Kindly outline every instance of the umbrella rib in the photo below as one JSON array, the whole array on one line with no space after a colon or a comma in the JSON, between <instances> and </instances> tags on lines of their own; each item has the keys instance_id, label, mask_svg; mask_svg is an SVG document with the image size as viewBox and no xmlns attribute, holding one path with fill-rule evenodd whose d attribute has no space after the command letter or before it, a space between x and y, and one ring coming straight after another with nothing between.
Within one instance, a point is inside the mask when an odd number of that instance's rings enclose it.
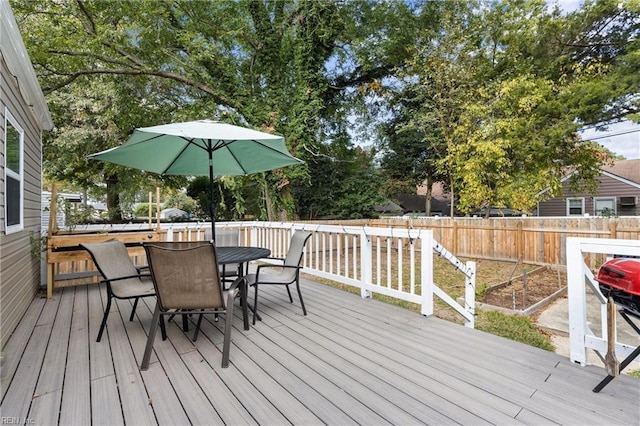
<instances>
[{"instance_id":1,"label":"umbrella rib","mask_svg":"<svg viewBox=\"0 0 640 426\"><path fill-rule=\"evenodd\" d=\"M180 151L163 171L163 172L160 174L165 175L168 170L174 165L179 158L186 150L189 146L189 145L193 145L207 151L207 149L206 149L194 142L195 139L189 139L182 136L177 136L185 140L187 143Z\"/></svg>"},{"instance_id":2,"label":"umbrella rib","mask_svg":"<svg viewBox=\"0 0 640 426\"><path fill-rule=\"evenodd\" d=\"M238 140L234 140L224 144L224 146L228 151L235 161L238 166L242 169L243 173L243 175L248 175L247 170L243 167L238 158L234 153L229 147L232 143L237 141ZM254 142L258 143L260 142L258 142L254 140Z\"/></svg>"},{"instance_id":3,"label":"umbrella rib","mask_svg":"<svg viewBox=\"0 0 640 426\"><path fill-rule=\"evenodd\" d=\"M227 148L227 149L234 159L238 165L243 171L246 176L247 174L246 169L242 166L238 159L232 150L230 146L233 142L237 142L239 140L234 140L224 144L223 146ZM254 139L255 140L250 140L264 148L282 155L285 155L293 159L299 160L289 154L286 154L274 148L259 141Z\"/></svg>"}]
</instances>

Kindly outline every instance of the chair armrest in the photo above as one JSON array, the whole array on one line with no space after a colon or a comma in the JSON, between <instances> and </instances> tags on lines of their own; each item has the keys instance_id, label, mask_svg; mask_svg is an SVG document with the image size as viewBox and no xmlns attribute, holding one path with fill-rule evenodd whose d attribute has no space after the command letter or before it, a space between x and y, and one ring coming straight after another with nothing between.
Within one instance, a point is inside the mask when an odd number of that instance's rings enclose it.
<instances>
[{"instance_id":1,"label":"chair armrest","mask_svg":"<svg viewBox=\"0 0 640 426\"><path fill-rule=\"evenodd\" d=\"M277 265L263 264L257 266L256 273L255 272L256 282L260 281L258 280L261 269L266 268L294 269L299 270L303 269L303 267L299 265Z\"/></svg>"},{"instance_id":2,"label":"chair armrest","mask_svg":"<svg viewBox=\"0 0 640 426\"><path fill-rule=\"evenodd\" d=\"M132 275L108 279L104 279L100 281L106 283L110 283L116 281L117 281L134 278L140 278L147 277L151 278L151 274L149 273L146 273L142 274Z\"/></svg>"},{"instance_id":3,"label":"chair armrest","mask_svg":"<svg viewBox=\"0 0 640 426\"><path fill-rule=\"evenodd\" d=\"M246 277L239 277L230 285L226 291L228 295L228 303L232 303L239 291L239 286L242 281L246 281Z\"/></svg>"},{"instance_id":4,"label":"chair armrest","mask_svg":"<svg viewBox=\"0 0 640 426\"><path fill-rule=\"evenodd\" d=\"M278 265L264 264L260 264L262 265L258 265L256 271L256 276L262 268L281 268L298 269L302 269L303 267L299 265Z\"/></svg>"}]
</instances>

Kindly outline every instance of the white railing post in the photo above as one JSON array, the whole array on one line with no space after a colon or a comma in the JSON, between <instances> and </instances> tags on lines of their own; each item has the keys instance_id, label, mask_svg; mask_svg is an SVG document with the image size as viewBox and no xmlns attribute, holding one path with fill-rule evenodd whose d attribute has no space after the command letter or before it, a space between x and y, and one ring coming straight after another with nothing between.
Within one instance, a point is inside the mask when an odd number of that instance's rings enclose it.
<instances>
[{"instance_id":1,"label":"white railing post","mask_svg":"<svg viewBox=\"0 0 640 426\"><path fill-rule=\"evenodd\" d=\"M476 263L472 261L466 262L467 269L470 273L470 275L465 275L465 309L470 315L469 320L465 319L465 326L470 328L474 328L475 324L475 300L476 278Z\"/></svg>"},{"instance_id":2,"label":"white railing post","mask_svg":"<svg viewBox=\"0 0 640 426\"><path fill-rule=\"evenodd\" d=\"M430 316L434 314L433 265L433 252L432 248L433 244L433 232L430 230L426 231L422 231L421 246L421 297L422 295L421 312L422 315Z\"/></svg>"},{"instance_id":3,"label":"white railing post","mask_svg":"<svg viewBox=\"0 0 640 426\"><path fill-rule=\"evenodd\" d=\"M569 312L570 356L571 361L584 366L587 361L587 353L585 344L586 326L586 294L584 290L584 261L579 239L573 238L567 238L566 247L567 245L567 276Z\"/></svg>"},{"instance_id":4,"label":"white railing post","mask_svg":"<svg viewBox=\"0 0 640 426\"><path fill-rule=\"evenodd\" d=\"M260 247L262 242L258 241L259 236L259 232L257 227L251 227L250 230L250 237L251 245L255 247Z\"/></svg>"},{"instance_id":5,"label":"white railing post","mask_svg":"<svg viewBox=\"0 0 640 426\"><path fill-rule=\"evenodd\" d=\"M360 265L361 285L360 290L362 298L371 298L371 291L367 289L367 285L372 283L372 239L368 236L364 227L360 231L359 237L360 239Z\"/></svg>"}]
</instances>

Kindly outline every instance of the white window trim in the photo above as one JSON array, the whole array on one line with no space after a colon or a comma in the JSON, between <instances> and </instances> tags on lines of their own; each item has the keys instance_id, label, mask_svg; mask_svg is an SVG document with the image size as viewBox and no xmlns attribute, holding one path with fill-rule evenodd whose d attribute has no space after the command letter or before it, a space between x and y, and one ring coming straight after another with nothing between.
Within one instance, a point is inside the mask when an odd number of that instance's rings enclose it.
<instances>
[{"instance_id":1,"label":"white window trim","mask_svg":"<svg viewBox=\"0 0 640 426\"><path fill-rule=\"evenodd\" d=\"M599 214L596 210L596 208L598 201L606 200L610 200L613 201L613 215L617 214L617 198L614 196L610 196L606 197L594 197L594 202L593 207L594 211L594 215L599 215Z\"/></svg>"},{"instance_id":2,"label":"white window trim","mask_svg":"<svg viewBox=\"0 0 640 426\"><path fill-rule=\"evenodd\" d=\"M571 197L566 199L566 216L574 216L572 217L583 216L585 212L586 214L585 207L585 198L583 197ZM580 200L581 202L581 208L582 212L579 214L570 214L570 201L572 201L573 200Z\"/></svg>"},{"instance_id":3,"label":"white window trim","mask_svg":"<svg viewBox=\"0 0 640 426\"><path fill-rule=\"evenodd\" d=\"M4 194L5 202L4 209L5 233L8 234L18 232L24 229L24 131L9 111L7 107L5 107L5 112L4 135L3 134L4 142L4 160L3 169L5 174L4 179ZM6 210L8 201L7 192L7 176L8 176L19 181L20 185L20 216L19 223L9 226L7 222L8 219ZM18 174L7 168L7 122L18 131L20 135L20 145L19 149L20 153L20 173Z\"/></svg>"}]
</instances>

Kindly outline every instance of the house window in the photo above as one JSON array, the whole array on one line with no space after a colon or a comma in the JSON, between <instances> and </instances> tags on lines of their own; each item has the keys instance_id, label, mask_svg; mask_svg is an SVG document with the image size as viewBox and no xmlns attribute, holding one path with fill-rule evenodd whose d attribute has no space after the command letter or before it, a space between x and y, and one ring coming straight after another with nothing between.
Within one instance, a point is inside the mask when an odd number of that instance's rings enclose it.
<instances>
[{"instance_id":1,"label":"house window","mask_svg":"<svg viewBox=\"0 0 640 426\"><path fill-rule=\"evenodd\" d=\"M595 197L594 200L594 214L597 216L611 216L616 214L616 197Z\"/></svg>"},{"instance_id":2,"label":"house window","mask_svg":"<svg viewBox=\"0 0 640 426\"><path fill-rule=\"evenodd\" d=\"M22 129L17 123L12 115L5 108L5 130L4 134L5 144L5 215L5 225L6 233L11 233L23 229L23 189L24 167L23 163L24 155L23 149L24 133Z\"/></svg>"},{"instance_id":3,"label":"house window","mask_svg":"<svg viewBox=\"0 0 640 426\"><path fill-rule=\"evenodd\" d=\"M567 216L580 216L584 215L585 211L585 202L584 198L567 198Z\"/></svg>"}]
</instances>

